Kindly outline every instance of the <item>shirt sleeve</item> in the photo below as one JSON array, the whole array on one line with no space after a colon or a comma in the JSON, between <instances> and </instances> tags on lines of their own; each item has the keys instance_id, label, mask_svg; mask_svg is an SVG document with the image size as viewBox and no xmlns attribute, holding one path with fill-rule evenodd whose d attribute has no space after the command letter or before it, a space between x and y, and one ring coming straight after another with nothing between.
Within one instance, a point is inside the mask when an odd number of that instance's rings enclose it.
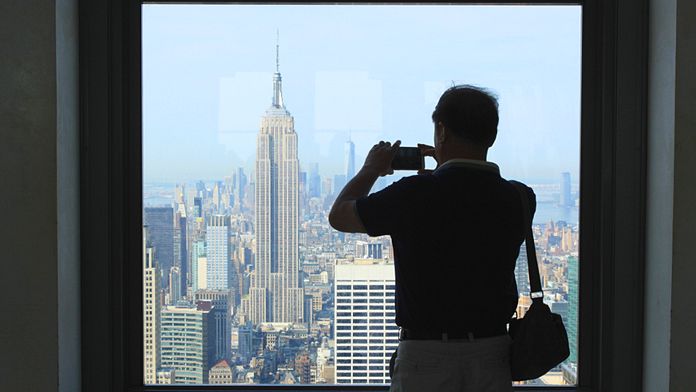
<instances>
[{"instance_id":1,"label":"shirt sleeve","mask_svg":"<svg viewBox=\"0 0 696 392\"><path fill-rule=\"evenodd\" d=\"M398 234L399 229L404 229L405 217L414 212L421 203L419 203L420 195L422 195L423 183L419 178L420 176L413 176L403 178L380 191L373 193L368 196L356 200L356 211L369 236L378 236L390 234Z\"/></svg>"}]
</instances>

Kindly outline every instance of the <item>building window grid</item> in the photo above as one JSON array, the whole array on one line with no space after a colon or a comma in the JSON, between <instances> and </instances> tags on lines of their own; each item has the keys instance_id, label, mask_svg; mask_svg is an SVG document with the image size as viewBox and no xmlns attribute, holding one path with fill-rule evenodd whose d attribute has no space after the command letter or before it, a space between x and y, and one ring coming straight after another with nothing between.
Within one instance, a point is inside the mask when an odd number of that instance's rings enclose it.
<instances>
[{"instance_id":1,"label":"building window grid","mask_svg":"<svg viewBox=\"0 0 696 392\"><path fill-rule=\"evenodd\" d=\"M394 290L387 288L394 285L374 284L360 281L349 284L336 284L336 297L341 297L341 303L351 303L353 312L344 312L334 320L337 325L353 325L366 323L371 327L376 327L370 334L371 342L366 343L364 338L357 339L353 334L352 340L346 339L336 345L337 352L342 351L350 355L350 359L355 360L355 354L362 356L367 355L371 358L369 362L379 361L380 366L372 365L367 373L362 366L354 366L353 371L347 372L345 366L342 372L336 371L336 382L340 384L349 383L388 383L388 361L398 342L398 335L388 334L388 330L393 322L393 312L387 312L388 307L387 303L393 303ZM369 302L369 309L362 309L363 305L356 305L356 301L364 301L366 297ZM348 310L347 306L342 310ZM391 316L391 319L385 318Z\"/></svg>"}]
</instances>

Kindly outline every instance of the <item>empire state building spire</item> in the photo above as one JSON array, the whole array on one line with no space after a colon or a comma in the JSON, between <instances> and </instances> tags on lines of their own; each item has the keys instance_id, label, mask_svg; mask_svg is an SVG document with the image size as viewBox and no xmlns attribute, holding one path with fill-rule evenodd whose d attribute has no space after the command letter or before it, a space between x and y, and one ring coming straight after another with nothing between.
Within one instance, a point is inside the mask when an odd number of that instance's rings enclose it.
<instances>
[{"instance_id":1,"label":"empire state building spire","mask_svg":"<svg viewBox=\"0 0 696 392\"><path fill-rule=\"evenodd\" d=\"M282 78L279 69L279 32L277 31L276 56L276 71L273 78L273 95L272 106L275 108L285 108L284 105L282 93Z\"/></svg>"}]
</instances>

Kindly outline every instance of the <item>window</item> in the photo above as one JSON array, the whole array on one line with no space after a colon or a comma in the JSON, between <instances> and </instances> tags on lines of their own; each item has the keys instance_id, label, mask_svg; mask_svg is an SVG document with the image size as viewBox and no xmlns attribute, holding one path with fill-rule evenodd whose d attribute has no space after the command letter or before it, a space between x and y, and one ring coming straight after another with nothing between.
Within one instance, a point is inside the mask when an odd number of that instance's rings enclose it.
<instances>
[{"instance_id":1,"label":"window","mask_svg":"<svg viewBox=\"0 0 696 392\"><path fill-rule=\"evenodd\" d=\"M582 143L582 230L580 274L580 334L578 381L583 390L638 390L640 386L642 301L642 209L644 184L641 170L645 157L641 139L644 129L645 65L647 8L625 0L587 1L583 2ZM142 388L143 374L142 357L143 327L142 268L133 268L133 261L142 258L141 213L142 196L140 181L142 169L140 71L141 5L135 1L112 6L102 0L80 3L80 65L81 95L90 98L81 100L82 151L81 156L81 199L83 266L83 386L89 390L170 390L165 386Z\"/></svg>"},{"instance_id":2,"label":"window","mask_svg":"<svg viewBox=\"0 0 696 392\"><path fill-rule=\"evenodd\" d=\"M453 82L483 85L500 97L500 134L489 159L501 165L503 177L525 181L536 190L538 204L534 227L546 302L565 319L571 341L571 357L537 384L575 384L578 300L581 6L520 7L513 6L405 5L143 5L143 245L149 255L143 271L158 278L144 281L145 313L161 315L145 322L144 383L158 385L164 373L177 383L355 383L366 375L340 376L334 359L354 350L382 353L386 339L369 348L335 339L339 332L394 330L393 258L389 239L335 233L326 218L333 199L358 168L367 149L379 139L401 139L406 146L433 139L430 114L439 95ZM523 314L530 301L524 246L516 270L520 301L517 314ZM374 312L368 324L367 313L337 311L369 301L370 309L389 310L389 318ZM408 173L399 173L375 185L379 188ZM307 330L307 326L325 319L327 327ZM276 292L270 287L275 278L286 287ZM257 369L269 358L273 368ZM334 297L329 303L312 299Z\"/></svg>"}]
</instances>

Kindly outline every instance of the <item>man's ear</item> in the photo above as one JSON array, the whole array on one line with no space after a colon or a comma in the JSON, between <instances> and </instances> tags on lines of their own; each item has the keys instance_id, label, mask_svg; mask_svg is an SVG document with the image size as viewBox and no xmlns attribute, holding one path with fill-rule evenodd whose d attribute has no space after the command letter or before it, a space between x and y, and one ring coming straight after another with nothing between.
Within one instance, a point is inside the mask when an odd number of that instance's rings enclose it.
<instances>
[{"instance_id":1,"label":"man's ear","mask_svg":"<svg viewBox=\"0 0 696 392\"><path fill-rule=\"evenodd\" d=\"M449 130L440 122L438 124L438 128L437 137L439 142L442 143L448 138L448 134Z\"/></svg>"}]
</instances>

